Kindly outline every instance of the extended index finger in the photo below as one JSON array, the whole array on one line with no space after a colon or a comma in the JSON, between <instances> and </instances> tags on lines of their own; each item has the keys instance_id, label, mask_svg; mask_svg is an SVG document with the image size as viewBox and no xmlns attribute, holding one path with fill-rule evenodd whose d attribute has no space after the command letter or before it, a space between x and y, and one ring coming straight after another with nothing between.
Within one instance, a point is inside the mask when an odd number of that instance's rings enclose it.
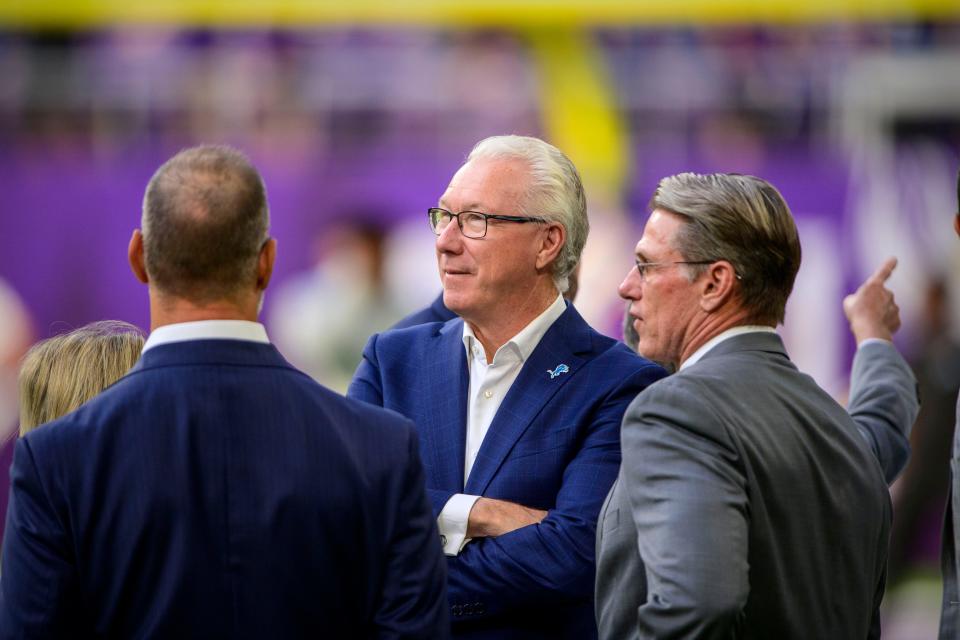
<instances>
[{"instance_id":1,"label":"extended index finger","mask_svg":"<svg viewBox=\"0 0 960 640\"><path fill-rule=\"evenodd\" d=\"M890 257L869 277L867 282L873 282L883 284L891 275L897 265L897 257Z\"/></svg>"}]
</instances>

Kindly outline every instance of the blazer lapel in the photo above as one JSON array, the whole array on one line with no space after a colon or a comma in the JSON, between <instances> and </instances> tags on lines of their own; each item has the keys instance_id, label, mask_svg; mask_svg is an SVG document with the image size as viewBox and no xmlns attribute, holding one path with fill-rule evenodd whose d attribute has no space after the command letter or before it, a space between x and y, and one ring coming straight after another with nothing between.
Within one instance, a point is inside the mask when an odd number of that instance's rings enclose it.
<instances>
[{"instance_id":1,"label":"blazer lapel","mask_svg":"<svg viewBox=\"0 0 960 640\"><path fill-rule=\"evenodd\" d=\"M427 405L423 407L424 420L422 424L418 424L423 442L422 450L429 455L435 487L461 492L464 485L465 446L469 378L465 350L462 340L463 321L458 318L444 324L433 338L434 342L424 362L423 377L419 382L427 385L423 396Z\"/></svg>"},{"instance_id":2,"label":"blazer lapel","mask_svg":"<svg viewBox=\"0 0 960 640\"><path fill-rule=\"evenodd\" d=\"M577 355L591 349L590 328L569 303L567 309L548 330L523 366L499 408L485 436L463 492L472 495L482 495L514 445L547 403L575 376L586 359ZM567 365L565 373L560 365Z\"/></svg>"}]
</instances>

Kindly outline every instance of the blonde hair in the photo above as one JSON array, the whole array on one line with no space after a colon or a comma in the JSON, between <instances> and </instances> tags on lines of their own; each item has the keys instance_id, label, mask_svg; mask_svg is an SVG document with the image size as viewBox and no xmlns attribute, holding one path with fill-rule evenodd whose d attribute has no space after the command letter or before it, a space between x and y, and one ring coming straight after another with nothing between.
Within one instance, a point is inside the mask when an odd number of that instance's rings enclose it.
<instances>
[{"instance_id":1,"label":"blonde hair","mask_svg":"<svg viewBox=\"0 0 960 640\"><path fill-rule=\"evenodd\" d=\"M138 359L144 343L143 334L136 326L120 321L102 321L89 324L76 330L49 338L34 345L23 358L19 375L20 429L21 436L40 425L69 413L95 396L126 374Z\"/></svg>"}]
</instances>

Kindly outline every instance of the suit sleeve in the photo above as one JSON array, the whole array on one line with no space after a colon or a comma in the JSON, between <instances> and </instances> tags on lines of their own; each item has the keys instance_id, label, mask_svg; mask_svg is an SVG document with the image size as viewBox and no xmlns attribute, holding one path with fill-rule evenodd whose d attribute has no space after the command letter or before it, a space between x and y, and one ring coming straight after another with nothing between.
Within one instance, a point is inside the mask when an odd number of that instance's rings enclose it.
<instances>
[{"instance_id":1,"label":"suit sleeve","mask_svg":"<svg viewBox=\"0 0 960 640\"><path fill-rule=\"evenodd\" d=\"M886 586L886 554L884 554L884 567L876 587L870 625L867 636L867 640L879 640L881 637L881 619L880 610ZM885 543L880 548L887 549Z\"/></svg>"},{"instance_id":2,"label":"suit sleeve","mask_svg":"<svg viewBox=\"0 0 960 640\"><path fill-rule=\"evenodd\" d=\"M449 637L449 611L446 594L446 569L435 521L424 491L424 473L419 459L417 442L412 422L406 429L406 462L398 482L398 494L389 500L396 505L387 545L388 553L381 599L375 618L378 639L444 639Z\"/></svg>"},{"instance_id":3,"label":"suit sleeve","mask_svg":"<svg viewBox=\"0 0 960 640\"><path fill-rule=\"evenodd\" d=\"M379 362L377 357L376 346L379 334L374 334L368 341L362 353L362 359L347 390L347 397L366 402L380 407L384 407L383 390Z\"/></svg>"},{"instance_id":4,"label":"suit sleeve","mask_svg":"<svg viewBox=\"0 0 960 640\"><path fill-rule=\"evenodd\" d=\"M347 397L369 403L377 406L384 407L382 376L376 346L380 334L375 334L368 341L363 351L362 360L355 373L347 392ZM431 504L435 518L439 517L444 507L455 492L432 489L427 489L427 494Z\"/></svg>"},{"instance_id":5,"label":"suit sleeve","mask_svg":"<svg viewBox=\"0 0 960 640\"><path fill-rule=\"evenodd\" d=\"M665 374L659 367L649 366L631 375L600 404L580 449L566 467L555 506L541 523L521 528L499 537L477 539L468 544L457 557L448 559L450 600L453 607L464 607L476 617L492 616L537 605L554 604L592 597L594 581L596 520L603 502L617 474L620 459L619 430L624 410L638 393Z\"/></svg>"},{"instance_id":6,"label":"suit sleeve","mask_svg":"<svg viewBox=\"0 0 960 640\"><path fill-rule=\"evenodd\" d=\"M623 427L623 476L637 533L639 552L645 566L648 600L637 605L637 627L640 638L730 638L749 595L748 555L748 505L745 476L738 457L708 408L698 406L696 394L659 386L642 395L628 410Z\"/></svg>"},{"instance_id":7,"label":"suit sleeve","mask_svg":"<svg viewBox=\"0 0 960 640\"><path fill-rule=\"evenodd\" d=\"M39 476L29 440L19 439L16 444L11 471L11 489L3 545L0 585L0 637L32 637L41 638L70 637L79 627L79 611L80 600L77 571L68 534L53 506L49 495Z\"/></svg>"},{"instance_id":8,"label":"suit sleeve","mask_svg":"<svg viewBox=\"0 0 960 640\"><path fill-rule=\"evenodd\" d=\"M910 453L909 437L912 426L918 415L920 406L916 380L909 366L891 343L879 341L861 345L856 352L851 373L851 384L848 411L862 435L870 445L880 464L888 483L892 483L906 464Z\"/></svg>"}]
</instances>

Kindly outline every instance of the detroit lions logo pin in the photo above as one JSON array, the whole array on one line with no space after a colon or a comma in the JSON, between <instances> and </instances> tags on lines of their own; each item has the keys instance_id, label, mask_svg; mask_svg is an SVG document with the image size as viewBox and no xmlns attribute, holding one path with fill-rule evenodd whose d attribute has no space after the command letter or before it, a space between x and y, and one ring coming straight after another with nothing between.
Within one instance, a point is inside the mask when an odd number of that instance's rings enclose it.
<instances>
[{"instance_id":1,"label":"detroit lions logo pin","mask_svg":"<svg viewBox=\"0 0 960 640\"><path fill-rule=\"evenodd\" d=\"M546 370L550 375L550 379L553 379L564 373L566 373L570 371L569 367L565 364L560 364L553 370Z\"/></svg>"}]
</instances>

